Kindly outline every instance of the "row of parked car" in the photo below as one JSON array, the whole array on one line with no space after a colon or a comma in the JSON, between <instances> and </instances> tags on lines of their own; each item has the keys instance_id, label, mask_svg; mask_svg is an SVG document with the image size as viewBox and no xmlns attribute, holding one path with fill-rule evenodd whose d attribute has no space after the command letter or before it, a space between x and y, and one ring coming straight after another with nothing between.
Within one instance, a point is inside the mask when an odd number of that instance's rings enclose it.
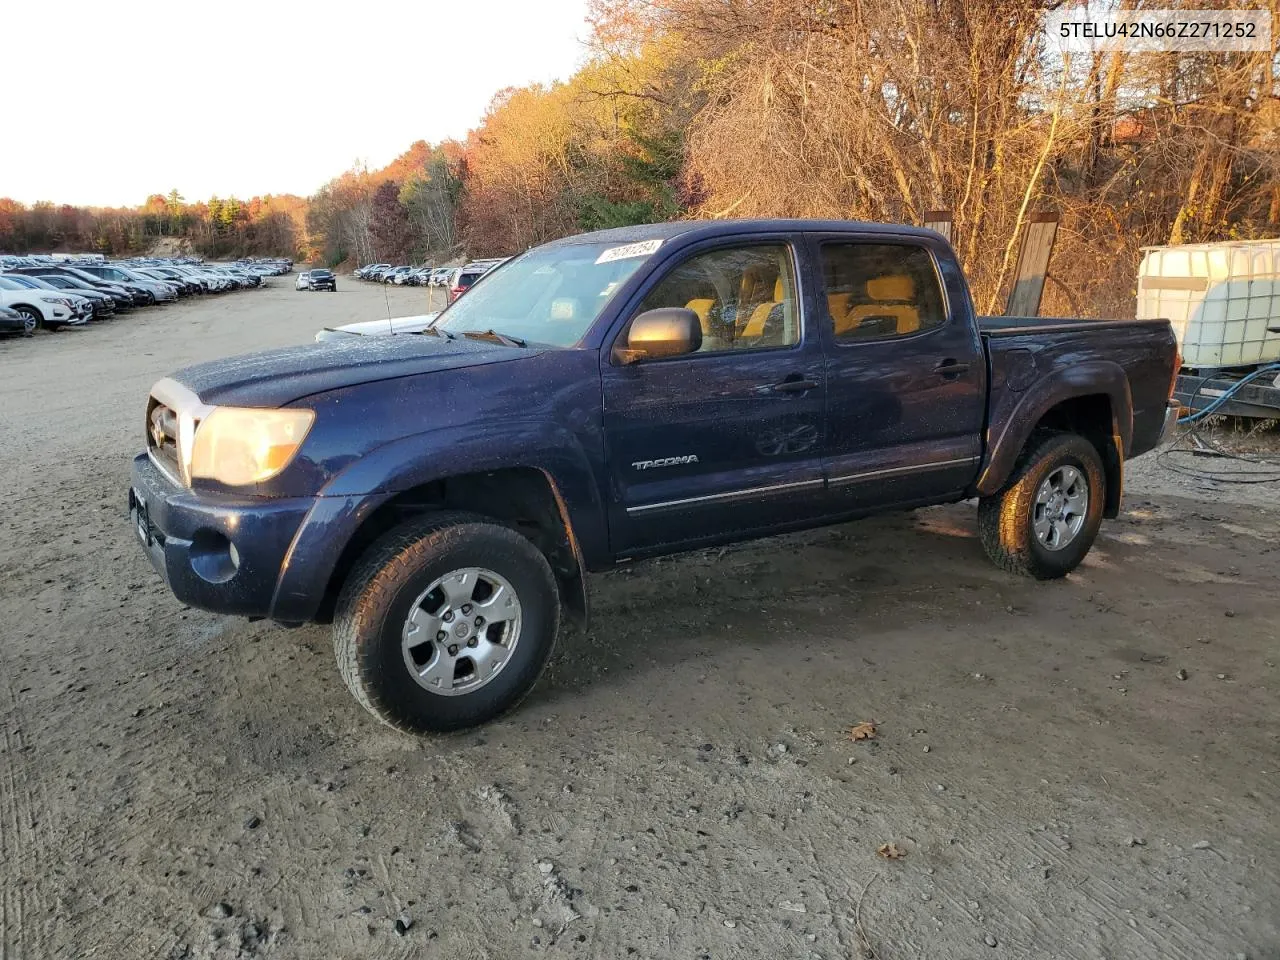
<instances>
[{"instance_id":1,"label":"row of parked car","mask_svg":"<svg viewBox=\"0 0 1280 960\"><path fill-rule=\"evenodd\" d=\"M463 293L481 277L510 258L497 258L471 261L461 266L433 267L424 265L419 267L381 263L361 266L353 274L361 280L411 286L444 287L450 303Z\"/></svg>"},{"instance_id":2,"label":"row of parked car","mask_svg":"<svg viewBox=\"0 0 1280 960\"><path fill-rule=\"evenodd\" d=\"M268 277L290 272L294 265L287 259L241 261L234 264L208 264L193 258L137 258L109 261L101 257L70 258L41 255L20 256L0 255L0 333L33 334L39 329L55 330L113 318L116 314L140 307L172 302L184 297L262 286Z\"/></svg>"},{"instance_id":3,"label":"row of parked car","mask_svg":"<svg viewBox=\"0 0 1280 960\"><path fill-rule=\"evenodd\" d=\"M396 265L385 263L367 264L355 270L353 275L362 280L399 285L418 286L440 286L454 267L443 267Z\"/></svg>"}]
</instances>

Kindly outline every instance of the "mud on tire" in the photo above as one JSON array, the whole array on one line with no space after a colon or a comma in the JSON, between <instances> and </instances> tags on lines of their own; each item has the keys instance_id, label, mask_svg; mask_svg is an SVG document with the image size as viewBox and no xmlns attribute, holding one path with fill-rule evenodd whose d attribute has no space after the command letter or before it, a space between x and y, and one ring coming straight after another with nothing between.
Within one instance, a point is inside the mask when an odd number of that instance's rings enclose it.
<instances>
[{"instance_id":1,"label":"mud on tire","mask_svg":"<svg viewBox=\"0 0 1280 960\"><path fill-rule=\"evenodd\" d=\"M1016 574L1042 579L1063 578L1081 563L1095 540L1101 523L1106 496L1106 479L1101 457L1091 442L1076 433L1053 433L1034 438L1005 487L998 494L980 499L978 511L979 536L987 555L1000 568ZM1076 468L1087 487L1087 505L1080 528L1063 547L1052 549L1042 542L1035 529L1037 495L1048 478L1064 467Z\"/></svg>"}]
</instances>

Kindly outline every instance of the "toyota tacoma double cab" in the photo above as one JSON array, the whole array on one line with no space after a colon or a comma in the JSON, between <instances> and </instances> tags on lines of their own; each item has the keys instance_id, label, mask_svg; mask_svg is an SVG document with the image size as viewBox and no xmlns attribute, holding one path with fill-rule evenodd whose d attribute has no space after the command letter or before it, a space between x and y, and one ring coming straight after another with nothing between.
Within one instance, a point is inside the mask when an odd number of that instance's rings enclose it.
<instances>
[{"instance_id":1,"label":"toyota tacoma double cab","mask_svg":"<svg viewBox=\"0 0 1280 960\"><path fill-rule=\"evenodd\" d=\"M128 503L136 536L179 600L207 610L290 623L331 622L339 671L357 700L385 723L407 731L444 731L482 723L511 708L530 691L552 652L563 619L588 616L587 574L631 560L850 520L863 515L976 498L981 545L1000 569L1037 578L1062 578L1083 561L1105 519L1118 515L1125 462L1157 446L1177 415L1169 400L1179 361L1168 322L978 317L954 252L939 234L915 228L838 221L758 220L666 223L584 234L534 248L486 275L419 334L344 338L193 366L155 384L145 406L146 449L134 461Z\"/></svg>"}]
</instances>

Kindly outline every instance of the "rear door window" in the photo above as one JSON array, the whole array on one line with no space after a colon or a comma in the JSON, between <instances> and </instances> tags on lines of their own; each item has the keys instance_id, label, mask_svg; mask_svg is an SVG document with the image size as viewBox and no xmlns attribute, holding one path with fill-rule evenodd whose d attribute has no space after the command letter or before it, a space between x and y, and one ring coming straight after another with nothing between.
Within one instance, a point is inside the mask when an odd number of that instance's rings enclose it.
<instances>
[{"instance_id":1,"label":"rear door window","mask_svg":"<svg viewBox=\"0 0 1280 960\"><path fill-rule=\"evenodd\" d=\"M932 256L924 247L908 244L850 242L823 244L821 249L827 311L837 341L871 340L910 336L939 327L945 322L945 302Z\"/></svg>"}]
</instances>

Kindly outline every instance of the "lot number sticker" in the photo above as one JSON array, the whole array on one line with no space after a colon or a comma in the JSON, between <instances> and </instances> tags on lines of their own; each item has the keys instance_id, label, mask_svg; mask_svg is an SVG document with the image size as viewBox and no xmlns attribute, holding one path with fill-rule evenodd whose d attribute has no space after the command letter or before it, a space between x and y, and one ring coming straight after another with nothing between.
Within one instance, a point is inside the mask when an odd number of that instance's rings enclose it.
<instances>
[{"instance_id":1,"label":"lot number sticker","mask_svg":"<svg viewBox=\"0 0 1280 960\"><path fill-rule=\"evenodd\" d=\"M657 251L662 243L663 239L654 239L607 249L600 254L595 262L597 264L605 263L623 259L648 256Z\"/></svg>"}]
</instances>

